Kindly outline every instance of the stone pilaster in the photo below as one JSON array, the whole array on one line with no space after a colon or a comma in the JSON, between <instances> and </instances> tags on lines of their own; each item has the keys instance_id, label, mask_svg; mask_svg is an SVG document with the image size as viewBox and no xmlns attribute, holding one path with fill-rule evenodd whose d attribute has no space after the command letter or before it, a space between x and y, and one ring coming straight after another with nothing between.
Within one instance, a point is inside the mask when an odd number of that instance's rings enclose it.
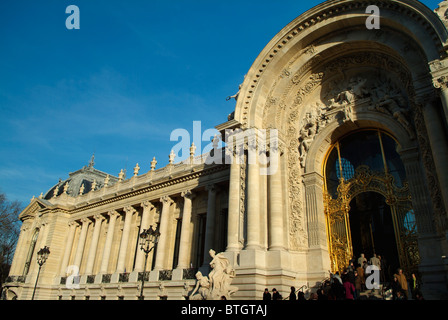
<instances>
[{"instance_id":1,"label":"stone pilaster","mask_svg":"<svg viewBox=\"0 0 448 320\"><path fill-rule=\"evenodd\" d=\"M209 252L210 249L213 249L213 245L215 233L216 215L216 197L218 190L217 185L212 184L205 187L208 192L207 209L206 232L204 250L204 261L203 266L208 266L211 260Z\"/></svg>"},{"instance_id":2,"label":"stone pilaster","mask_svg":"<svg viewBox=\"0 0 448 320\"><path fill-rule=\"evenodd\" d=\"M129 206L124 208L125 215L125 219L122 236L119 253L116 272L118 273L122 273L125 271L126 261L126 257L129 239L131 227L131 224L132 216L136 210L133 207Z\"/></svg>"},{"instance_id":3,"label":"stone pilaster","mask_svg":"<svg viewBox=\"0 0 448 320\"><path fill-rule=\"evenodd\" d=\"M118 218L118 213L115 211L110 211L108 212L109 218L109 223L108 228L103 254L102 261L100 269L100 273L104 274L108 273L108 267L110 258L111 250L113 239L116 220L117 216Z\"/></svg>"},{"instance_id":4,"label":"stone pilaster","mask_svg":"<svg viewBox=\"0 0 448 320\"><path fill-rule=\"evenodd\" d=\"M68 225L69 225L69 229L68 236L64 252L64 254L61 265L60 270L60 272L61 276L65 276L67 269L70 256L70 255L72 251L75 233L78 225L79 224L74 221L70 221Z\"/></svg>"},{"instance_id":5,"label":"stone pilaster","mask_svg":"<svg viewBox=\"0 0 448 320\"><path fill-rule=\"evenodd\" d=\"M156 258L154 269L158 270L162 270L167 267L166 262L166 256L168 247L168 234L170 219L169 220L170 214L170 210L171 206L174 202L169 196L165 196L159 199L163 204L161 216L160 227L160 236L158 245L157 249Z\"/></svg>"},{"instance_id":6,"label":"stone pilaster","mask_svg":"<svg viewBox=\"0 0 448 320\"><path fill-rule=\"evenodd\" d=\"M102 215L99 214L94 216L95 222L93 234L88 256L85 274L88 275L92 274L93 268L94 263L97 251L98 241L99 239L102 222L104 218Z\"/></svg>"},{"instance_id":7,"label":"stone pilaster","mask_svg":"<svg viewBox=\"0 0 448 320\"><path fill-rule=\"evenodd\" d=\"M151 212L154 208L154 205L149 201L144 201L141 205L143 208L142 218L141 223L140 232L144 232L142 231L150 228L151 224ZM136 255L136 259L134 271L142 272L144 269L144 265L145 255L143 251L139 248L137 251Z\"/></svg>"},{"instance_id":8,"label":"stone pilaster","mask_svg":"<svg viewBox=\"0 0 448 320\"><path fill-rule=\"evenodd\" d=\"M81 233L78 242L74 261L74 265L80 268L84 250L85 243L87 235L88 228L91 221L87 218L84 218L81 220L82 224L81 229Z\"/></svg>"},{"instance_id":9,"label":"stone pilaster","mask_svg":"<svg viewBox=\"0 0 448 320\"><path fill-rule=\"evenodd\" d=\"M184 198L184 204L182 216L182 221L180 241L179 250L179 255L177 269L185 269L189 267L189 260L191 244L191 221L192 205L192 201L195 195L190 190L185 191L180 195Z\"/></svg>"}]
</instances>

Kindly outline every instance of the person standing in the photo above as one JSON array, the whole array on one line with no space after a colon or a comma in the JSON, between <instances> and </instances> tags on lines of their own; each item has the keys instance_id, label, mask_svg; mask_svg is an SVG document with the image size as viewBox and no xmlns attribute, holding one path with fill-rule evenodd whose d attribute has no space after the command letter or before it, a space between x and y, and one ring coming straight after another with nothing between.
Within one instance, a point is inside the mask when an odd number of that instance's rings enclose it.
<instances>
[{"instance_id":1,"label":"person standing","mask_svg":"<svg viewBox=\"0 0 448 320\"><path fill-rule=\"evenodd\" d=\"M360 257L358 259L358 264L361 266L365 265L364 264L364 262L367 262L367 258L366 260L364 253L361 253Z\"/></svg>"},{"instance_id":2,"label":"person standing","mask_svg":"<svg viewBox=\"0 0 448 320\"><path fill-rule=\"evenodd\" d=\"M348 300L354 300L354 296L355 288L352 282L350 282L350 280L348 276L345 276L343 282L343 286L345 290L345 299Z\"/></svg>"},{"instance_id":3,"label":"person standing","mask_svg":"<svg viewBox=\"0 0 448 320\"><path fill-rule=\"evenodd\" d=\"M403 273L403 271L400 267L398 270L398 272L396 275L398 281L400 285L404 295L404 299L407 300L408 298L408 285L406 277Z\"/></svg>"},{"instance_id":4,"label":"person standing","mask_svg":"<svg viewBox=\"0 0 448 320\"><path fill-rule=\"evenodd\" d=\"M401 292L402 290L401 286L399 282L396 274L393 275L393 279L392 281L387 289L387 290L392 289L392 300L397 300L398 294L398 292Z\"/></svg>"},{"instance_id":5,"label":"person standing","mask_svg":"<svg viewBox=\"0 0 448 320\"><path fill-rule=\"evenodd\" d=\"M295 292L295 288L293 285L291 288L291 291L289 296L289 300L292 301L296 301L297 299Z\"/></svg>"},{"instance_id":6,"label":"person standing","mask_svg":"<svg viewBox=\"0 0 448 320\"><path fill-rule=\"evenodd\" d=\"M360 283L361 289L360 287L360 292L364 291L365 287L365 269L360 265L359 265L356 270L357 272Z\"/></svg>"},{"instance_id":7,"label":"person standing","mask_svg":"<svg viewBox=\"0 0 448 320\"><path fill-rule=\"evenodd\" d=\"M269 288L265 288L263 295L263 301L270 301L271 299L271 295L268 289Z\"/></svg>"},{"instance_id":8,"label":"person standing","mask_svg":"<svg viewBox=\"0 0 448 320\"><path fill-rule=\"evenodd\" d=\"M415 273L412 273L410 281L410 286L411 296L413 300L417 300L418 296L421 296L420 287L420 283Z\"/></svg>"},{"instance_id":9,"label":"person standing","mask_svg":"<svg viewBox=\"0 0 448 320\"><path fill-rule=\"evenodd\" d=\"M354 272L355 278L355 284L354 299L357 300L360 298L360 294L362 286L361 283L361 279L357 271Z\"/></svg>"},{"instance_id":10,"label":"person standing","mask_svg":"<svg viewBox=\"0 0 448 320\"><path fill-rule=\"evenodd\" d=\"M379 269L377 270L381 270L380 260L378 258L376 254L373 254L373 255L370 260L370 264L375 266Z\"/></svg>"},{"instance_id":11,"label":"person standing","mask_svg":"<svg viewBox=\"0 0 448 320\"><path fill-rule=\"evenodd\" d=\"M277 288L273 288L272 293L273 291L272 296L272 300L281 300L281 298L282 298L280 294L276 289Z\"/></svg>"}]
</instances>

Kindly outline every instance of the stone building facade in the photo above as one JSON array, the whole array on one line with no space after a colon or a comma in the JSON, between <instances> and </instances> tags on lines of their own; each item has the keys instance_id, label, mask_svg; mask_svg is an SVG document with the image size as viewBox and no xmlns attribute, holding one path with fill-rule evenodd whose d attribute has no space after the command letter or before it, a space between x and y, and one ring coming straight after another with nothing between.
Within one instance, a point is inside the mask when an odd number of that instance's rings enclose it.
<instances>
[{"instance_id":1,"label":"stone building facade","mask_svg":"<svg viewBox=\"0 0 448 320\"><path fill-rule=\"evenodd\" d=\"M261 146L244 142L243 162L229 161L212 164L192 160L168 166L139 175L138 165L132 178L113 177L97 170L90 164L30 203L20 216L23 224L8 282L8 295L23 299L30 299L38 270L35 258L38 248L48 246L52 252L41 271L37 291L37 299L138 299L142 276L147 277L143 293L147 299L182 299L188 296L196 282L194 276L197 270L209 271L209 248L223 253L233 266L235 274L232 284L239 288L234 297L241 299L259 299L265 287L274 287L286 294L291 286L314 289L329 276L328 270L339 271L362 253L383 255L393 268L402 267L409 276L412 271L422 278L424 295L428 298L447 298L448 270L446 256L448 249L448 63L447 1L442 2L436 10L431 10L418 1L329 0L305 12L282 29L261 52L246 75L237 95L235 109L226 122L215 127L225 135L226 130L275 130L278 134L278 169L269 174L259 174L268 165L257 161L250 163L248 153L262 154ZM151 252L146 267L138 242L139 232L151 225L158 226L161 234L157 247ZM372 5L379 9L379 29L369 28L366 22L372 14L365 9ZM80 274L79 288L70 287L74 275ZM230 159L237 152L230 149Z\"/></svg>"}]
</instances>

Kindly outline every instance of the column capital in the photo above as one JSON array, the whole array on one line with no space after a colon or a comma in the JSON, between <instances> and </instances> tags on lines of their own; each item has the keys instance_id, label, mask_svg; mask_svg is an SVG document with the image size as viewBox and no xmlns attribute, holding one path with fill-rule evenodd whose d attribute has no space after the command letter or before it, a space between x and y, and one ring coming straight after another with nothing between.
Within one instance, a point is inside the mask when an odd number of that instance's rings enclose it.
<instances>
[{"instance_id":1,"label":"column capital","mask_svg":"<svg viewBox=\"0 0 448 320\"><path fill-rule=\"evenodd\" d=\"M437 59L428 63L430 68L430 70L432 77L433 86L437 89L444 89L448 88L448 59Z\"/></svg>"},{"instance_id":2,"label":"column capital","mask_svg":"<svg viewBox=\"0 0 448 320\"><path fill-rule=\"evenodd\" d=\"M127 214L131 214L137 211L131 206L127 206L125 207L124 208L124 212Z\"/></svg>"},{"instance_id":3,"label":"column capital","mask_svg":"<svg viewBox=\"0 0 448 320\"><path fill-rule=\"evenodd\" d=\"M432 79L433 83L433 86L437 89L447 89L448 87L448 76L442 75L441 76L437 76Z\"/></svg>"},{"instance_id":4,"label":"column capital","mask_svg":"<svg viewBox=\"0 0 448 320\"><path fill-rule=\"evenodd\" d=\"M160 198L160 202L164 203L163 204L167 203L169 205L173 204L174 202L170 196L163 196Z\"/></svg>"},{"instance_id":5,"label":"column capital","mask_svg":"<svg viewBox=\"0 0 448 320\"><path fill-rule=\"evenodd\" d=\"M111 210L106 213L112 218L113 217L114 217L118 216L118 212L115 210Z\"/></svg>"},{"instance_id":6,"label":"column capital","mask_svg":"<svg viewBox=\"0 0 448 320\"><path fill-rule=\"evenodd\" d=\"M303 180L306 186L316 184L320 186L323 186L324 180L323 176L318 173L314 172L312 172L303 175Z\"/></svg>"},{"instance_id":7,"label":"column capital","mask_svg":"<svg viewBox=\"0 0 448 320\"><path fill-rule=\"evenodd\" d=\"M197 195L194 193L189 189L184 191L181 194L181 195L183 198L187 198L191 200Z\"/></svg>"},{"instance_id":8,"label":"column capital","mask_svg":"<svg viewBox=\"0 0 448 320\"><path fill-rule=\"evenodd\" d=\"M79 225L79 223L77 221L73 220L72 220L68 222L68 226L71 227L75 226L73 227L75 227Z\"/></svg>"},{"instance_id":9,"label":"column capital","mask_svg":"<svg viewBox=\"0 0 448 320\"><path fill-rule=\"evenodd\" d=\"M85 224L87 225L91 223L91 222L90 218L86 217L84 218L82 218L81 221L83 225Z\"/></svg>"},{"instance_id":10,"label":"column capital","mask_svg":"<svg viewBox=\"0 0 448 320\"><path fill-rule=\"evenodd\" d=\"M206 185L205 189L210 192L215 193L217 193L220 189L216 184L212 183L207 185Z\"/></svg>"},{"instance_id":11,"label":"column capital","mask_svg":"<svg viewBox=\"0 0 448 320\"><path fill-rule=\"evenodd\" d=\"M145 209L149 209L150 210L154 208L154 205L148 200L144 201L139 205Z\"/></svg>"},{"instance_id":12,"label":"column capital","mask_svg":"<svg viewBox=\"0 0 448 320\"><path fill-rule=\"evenodd\" d=\"M104 220L104 216L101 214L96 214L93 216L95 221L100 221Z\"/></svg>"}]
</instances>

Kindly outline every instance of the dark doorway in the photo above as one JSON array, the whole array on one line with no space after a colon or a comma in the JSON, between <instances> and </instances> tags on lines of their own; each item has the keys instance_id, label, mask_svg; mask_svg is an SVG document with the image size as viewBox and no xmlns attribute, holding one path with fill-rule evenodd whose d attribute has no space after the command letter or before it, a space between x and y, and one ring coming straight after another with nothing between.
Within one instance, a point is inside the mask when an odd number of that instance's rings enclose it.
<instances>
[{"instance_id":1,"label":"dark doorway","mask_svg":"<svg viewBox=\"0 0 448 320\"><path fill-rule=\"evenodd\" d=\"M381 194L374 192L366 192L360 194L353 199L350 204L350 209L349 216L354 258L356 256L355 263L363 252L368 261L375 254L386 261L387 269L385 273L387 279L399 266L399 259L391 210L390 206L386 204L385 199Z\"/></svg>"}]
</instances>

